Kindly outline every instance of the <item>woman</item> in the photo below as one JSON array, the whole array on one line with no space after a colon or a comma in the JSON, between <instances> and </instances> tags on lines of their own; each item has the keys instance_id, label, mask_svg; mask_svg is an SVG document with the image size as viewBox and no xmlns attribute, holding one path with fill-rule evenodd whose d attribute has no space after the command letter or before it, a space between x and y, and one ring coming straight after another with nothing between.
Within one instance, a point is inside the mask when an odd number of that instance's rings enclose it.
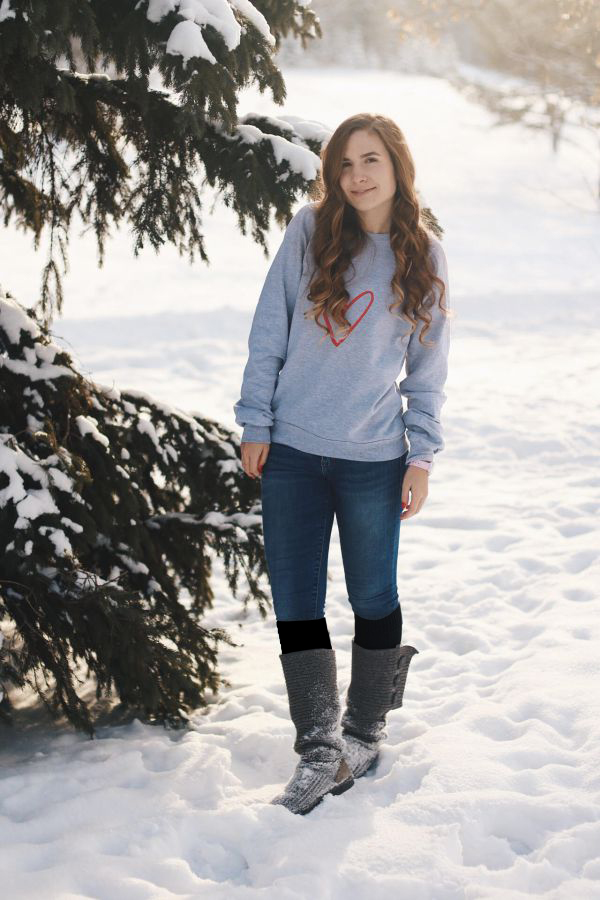
<instances>
[{"instance_id":1,"label":"woman","mask_svg":"<svg viewBox=\"0 0 600 900\"><path fill-rule=\"evenodd\" d=\"M434 454L444 448L440 419L449 345L447 261L439 239L427 228L415 188L415 166L402 132L392 120L381 115L357 114L341 123L324 148L316 202L306 204L292 218L268 274L254 314L240 399L234 406L236 422L243 427L241 450L244 472L261 480L264 543L281 648L280 654L300 759L288 786L272 801L303 815L328 793L340 794L377 762L388 712L401 706L407 670L416 648L401 644L402 622L396 579L400 522L420 512L428 494L428 480ZM334 513L338 524L346 585L355 621L351 680L340 732L336 664L325 617L327 560ZM395 385L404 361L407 377Z\"/></svg>"}]
</instances>

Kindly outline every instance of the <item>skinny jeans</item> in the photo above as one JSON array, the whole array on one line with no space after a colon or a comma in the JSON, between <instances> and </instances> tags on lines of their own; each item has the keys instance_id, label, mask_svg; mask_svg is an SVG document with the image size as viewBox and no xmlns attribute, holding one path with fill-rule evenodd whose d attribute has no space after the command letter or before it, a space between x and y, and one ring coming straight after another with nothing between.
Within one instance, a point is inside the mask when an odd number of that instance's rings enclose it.
<instances>
[{"instance_id":1,"label":"skinny jeans","mask_svg":"<svg viewBox=\"0 0 600 900\"><path fill-rule=\"evenodd\" d=\"M370 620L382 619L398 609L397 565L402 506L401 496L407 453L392 460L376 461L357 461L308 453L279 442L272 442L262 471L261 486L264 545L275 614L278 621L318 620L325 616L328 554L334 514L337 522L348 599L355 616Z\"/></svg>"}]
</instances>

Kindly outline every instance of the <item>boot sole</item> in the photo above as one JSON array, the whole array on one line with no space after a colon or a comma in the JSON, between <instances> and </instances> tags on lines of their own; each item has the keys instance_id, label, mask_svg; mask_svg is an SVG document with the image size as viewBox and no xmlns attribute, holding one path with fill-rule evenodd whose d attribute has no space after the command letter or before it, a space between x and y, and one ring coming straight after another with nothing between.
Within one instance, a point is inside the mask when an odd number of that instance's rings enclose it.
<instances>
[{"instance_id":1,"label":"boot sole","mask_svg":"<svg viewBox=\"0 0 600 900\"><path fill-rule=\"evenodd\" d=\"M380 761L380 756L376 756L370 763L364 771L359 775L354 775L354 779L361 778L369 774L373 775Z\"/></svg>"}]
</instances>

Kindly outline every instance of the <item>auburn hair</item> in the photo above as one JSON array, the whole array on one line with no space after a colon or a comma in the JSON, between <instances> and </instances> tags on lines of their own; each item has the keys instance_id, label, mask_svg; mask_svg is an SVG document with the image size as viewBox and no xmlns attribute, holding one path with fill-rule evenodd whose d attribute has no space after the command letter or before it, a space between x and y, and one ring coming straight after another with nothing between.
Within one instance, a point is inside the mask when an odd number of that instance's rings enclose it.
<instances>
[{"instance_id":1,"label":"auburn hair","mask_svg":"<svg viewBox=\"0 0 600 900\"><path fill-rule=\"evenodd\" d=\"M435 302L433 289L434 283L440 286L439 306L446 316L449 309L441 304L445 294L445 283L432 270L429 255L431 247L430 232L441 238L443 231L430 209L422 208L415 184L415 164L402 131L392 119L379 114L359 113L344 120L335 130L321 152L321 172L308 193L315 202L316 215L312 243L315 268L308 288L308 298L313 304L313 308L305 312L305 318L312 318L328 335L328 328L319 320L323 312L341 327L344 334L351 326L344 311L350 299L343 277L355 254L365 246L368 236L362 226L356 210L347 200L339 183L348 139L354 131L361 129L377 134L387 149L395 171L397 185L391 213L390 244L396 259L396 268L391 282L392 292L396 298L389 308L392 315L397 308L401 317L410 323L412 335L420 319L425 322L419 338L422 343L433 319L429 310Z\"/></svg>"}]
</instances>

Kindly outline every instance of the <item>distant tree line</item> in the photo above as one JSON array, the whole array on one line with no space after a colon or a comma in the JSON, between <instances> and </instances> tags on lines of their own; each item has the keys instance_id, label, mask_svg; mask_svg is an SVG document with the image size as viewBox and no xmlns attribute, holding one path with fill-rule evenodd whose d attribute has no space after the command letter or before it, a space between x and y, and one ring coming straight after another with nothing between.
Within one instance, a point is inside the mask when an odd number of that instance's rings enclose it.
<instances>
[{"instance_id":1,"label":"distant tree line","mask_svg":"<svg viewBox=\"0 0 600 900\"><path fill-rule=\"evenodd\" d=\"M600 2L596 0L373 0L368 6L358 0L312 0L324 36L303 51L290 40L283 41L279 56L283 64L308 65L365 66L409 72L421 72L440 76L494 113L499 124L519 123L548 133L555 151L566 135L568 121L599 134L600 118ZM505 78L487 78L481 69L489 69ZM600 203L600 176L592 191Z\"/></svg>"}]
</instances>

